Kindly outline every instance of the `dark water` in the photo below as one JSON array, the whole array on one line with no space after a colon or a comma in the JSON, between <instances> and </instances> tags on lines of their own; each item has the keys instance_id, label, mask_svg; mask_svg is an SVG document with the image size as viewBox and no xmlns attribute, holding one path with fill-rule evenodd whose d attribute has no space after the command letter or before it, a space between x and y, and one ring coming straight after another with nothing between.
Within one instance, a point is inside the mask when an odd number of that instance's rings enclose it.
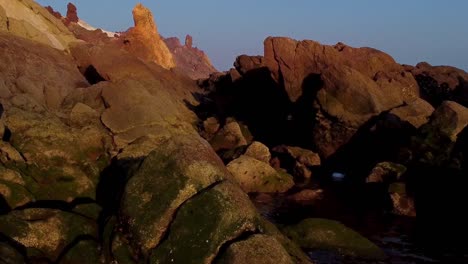
<instances>
[{"instance_id":1,"label":"dark water","mask_svg":"<svg viewBox=\"0 0 468 264\"><path fill-rule=\"evenodd\" d=\"M333 252L325 251L315 251L309 252L309 256L317 263L431 263L468 263L468 251L443 246L449 242L441 240L437 237L431 237L430 232L419 232L418 222L416 218L395 215L391 211L391 204L384 199L372 197L365 190L341 183L334 183L323 187L324 191L323 198L308 204L293 202L286 198L288 194L278 194L270 196L260 195L252 195L252 200L262 214L271 221L280 226L295 224L306 218L325 218L339 221L369 239L381 248L389 257L384 261L369 261L346 258Z\"/></svg>"}]
</instances>

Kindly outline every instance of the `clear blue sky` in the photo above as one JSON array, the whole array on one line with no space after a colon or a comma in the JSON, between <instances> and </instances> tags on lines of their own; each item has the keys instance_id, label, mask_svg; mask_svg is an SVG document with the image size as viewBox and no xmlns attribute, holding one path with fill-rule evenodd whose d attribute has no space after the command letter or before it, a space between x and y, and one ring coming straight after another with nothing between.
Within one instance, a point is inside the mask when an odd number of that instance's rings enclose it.
<instances>
[{"instance_id":1,"label":"clear blue sky","mask_svg":"<svg viewBox=\"0 0 468 264\"><path fill-rule=\"evenodd\" d=\"M390 1L370 0L336 0L332 1L306 0L203 0L199 1L187 0L72 0L78 8L78 16L94 26L115 31L122 31L133 25L131 11L136 2L141 2L153 11L160 32L164 37L175 36L183 39L186 33L194 36L194 45L205 51L219 70L226 70L231 67L236 56L242 54L256 55L263 54L263 40L268 36L286 36L298 39L312 39L327 44L334 44L340 41L353 46L369 46L385 51L394 57L399 63L412 64L422 61L426 61L434 65L452 65L468 71L468 0L394 0ZM64 14L68 0L36 0L41 4L50 5Z\"/></svg>"}]
</instances>

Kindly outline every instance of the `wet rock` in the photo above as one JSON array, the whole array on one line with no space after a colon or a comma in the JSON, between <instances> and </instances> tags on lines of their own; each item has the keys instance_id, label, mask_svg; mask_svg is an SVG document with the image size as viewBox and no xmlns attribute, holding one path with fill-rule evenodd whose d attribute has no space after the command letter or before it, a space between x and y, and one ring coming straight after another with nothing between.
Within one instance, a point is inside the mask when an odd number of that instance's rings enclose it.
<instances>
[{"instance_id":1,"label":"wet rock","mask_svg":"<svg viewBox=\"0 0 468 264\"><path fill-rule=\"evenodd\" d=\"M254 235L246 240L235 243L229 246L225 252L216 263L237 264L249 263L270 264L292 264L294 263L287 251L284 248L276 239L270 236L260 235Z\"/></svg>"},{"instance_id":2,"label":"wet rock","mask_svg":"<svg viewBox=\"0 0 468 264\"><path fill-rule=\"evenodd\" d=\"M287 197L288 199L297 203L304 203L306 204L313 203L323 198L323 191L322 189L314 190L306 189L291 195Z\"/></svg>"},{"instance_id":3,"label":"wet rock","mask_svg":"<svg viewBox=\"0 0 468 264\"><path fill-rule=\"evenodd\" d=\"M306 219L294 226L287 227L283 230L286 236L290 237L294 241L303 248L322 250L331 250L347 256L369 259L373 259L380 260L385 258L384 252L374 244L356 232L350 229L338 222L324 219Z\"/></svg>"},{"instance_id":4,"label":"wet rock","mask_svg":"<svg viewBox=\"0 0 468 264\"><path fill-rule=\"evenodd\" d=\"M400 177L406 172L407 168L403 165L390 162L383 162L378 164L374 167L369 175L366 180L367 183L388 183L400 180Z\"/></svg>"},{"instance_id":5,"label":"wet rock","mask_svg":"<svg viewBox=\"0 0 468 264\"><path fill-rule=\"evenodd\" d=\"M227 168L232 174L237 183L238 183L245 192L285 192L291 188L294 184L292 177L288 174L274 169L267 163L263 162L251 157L244 155L228 164Z\"/></svg>"},{"instance_id":6,"label":"wet rock","mask_svg":"<svg viewBox=\"0 0 468 264\"><path fill-rule=\"evenodd\" d=\"M271 158L271 154L267 146L259 142L255 141L248 147L245 153L246 156L249 156L266 163L269 163Z\"/></svg>"}]
</instances>

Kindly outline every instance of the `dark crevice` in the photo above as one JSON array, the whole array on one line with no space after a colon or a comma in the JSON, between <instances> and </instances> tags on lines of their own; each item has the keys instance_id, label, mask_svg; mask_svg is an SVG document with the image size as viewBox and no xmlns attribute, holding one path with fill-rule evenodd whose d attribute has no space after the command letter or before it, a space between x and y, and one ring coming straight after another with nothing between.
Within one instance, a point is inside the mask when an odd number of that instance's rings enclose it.
<instances>
[{"instance_id":1,"label":"dark crevice","mask_svg":"<svg viewBox=\"0 0 468 264\"><path fill-rule=\"evenodd\" d=\"M231 245L241 242L246 241L254 236L254 235L259 234L259 230L256 230L252 231L245 231L235 238L227 241L221 245L216 256L212 262L213 263L220 263L221 258L222 258Z\"/></svg>"},{"instance_id":2,"label":"dark crevice","mask_svg":"<svg viewBox=\"0 0 468 264\"><path fill-rule=\"evenodd\" d=\"M7 127L5 125L4 135L3 133L2 141L7 142L9 142L11 140L12 134L11 130Z\"/></svg>"},{"instance_id":3,"label":"dark crevice","mask_svg":"<svg viewBox=\"0 0 468 264\"><path fill-rule=\"evenodd\" d=\"M84 76L91 85L93 85L103 81L105 81L105 79L101 76L93 65L89 65L84 71L83 74Z\"/></svg>"},{"instance_id":4,"label":"dark crevice","mask_svg":"<svg viewBox=\"0 0 468 264\"><path fill-rule=\"evenodd\" d=\"M85 241L93 241L97 243L98 242L96 238L90 235L82 235L77 237L74 240L64 248L60 254L55 262L52 263L56 264L61 263L62 260L70 250L71 250L79 243Z\"/></svg>"},{"instance_id":5,"label":"dark crevice","mask_svg":"<svg viewBox=\"0 0 468 264\"><path fill-rule=\"evenodd\" d=\"M172 225L175 220L176 219L179 212L184 206L184 205L202 195L212 190L217 186L221 184L227 180L220 180L215 182L214 182L203 189L199 191L191 197L184 201L174 212L171 220L168 227L166 229L157 245L149 250L148 252L151 253L151 251L159 246L169 239Z\"/></svg>"}]
</instances>

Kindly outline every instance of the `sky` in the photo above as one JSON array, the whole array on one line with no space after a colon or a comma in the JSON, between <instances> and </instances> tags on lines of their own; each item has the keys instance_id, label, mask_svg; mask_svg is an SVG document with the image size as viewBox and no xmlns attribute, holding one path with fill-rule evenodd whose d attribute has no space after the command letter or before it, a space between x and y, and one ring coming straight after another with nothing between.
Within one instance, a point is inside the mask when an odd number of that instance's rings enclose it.
<instances>
[{"instance_id":1,"label":"sky","mask_svg":"<svg viewBox=\"0 0 468 264\"><path fill-rule=\"evenodd\" d=\"M269 36L285 36L300 40L305 39L315 40L325 44L333 44L340 42L357 47L372 47L388 53L399 63L414 65L419 62L426 61L433 65L451 65L468 71L468 0L394 0L390 1L370 0L235 0L139 0L71 0L77 7L79 17L95 27L113 31L124 31L133 25L131 9L139 2L151 9L154 15L160 34L166 37L176 36L183 40L186 34L193 35L194 45L206 52L218 70L227 70L231 68L236 57L241 54L256 55L263 55L263 40ZM50 6L66 15L66 6L69 1L63 0L36 0L41 4Z\"/></svg>"}]
</instances>

